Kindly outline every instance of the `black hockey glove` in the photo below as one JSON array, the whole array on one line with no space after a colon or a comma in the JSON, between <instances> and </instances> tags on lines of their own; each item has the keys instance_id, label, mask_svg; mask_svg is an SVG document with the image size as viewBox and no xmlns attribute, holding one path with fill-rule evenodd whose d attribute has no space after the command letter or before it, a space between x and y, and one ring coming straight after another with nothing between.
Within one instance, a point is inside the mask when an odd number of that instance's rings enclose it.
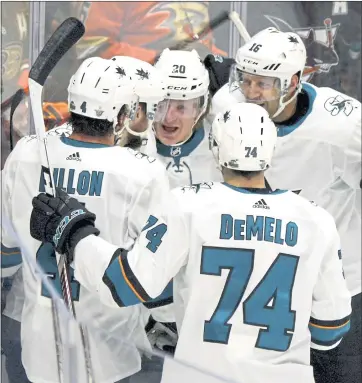
<instances>
[{"instance_id":1,"label":"black hockey glove","mask_svg":"<svg viewBox=\"0 0 362 383\"><path fill-rule=\"evenodd\" d=\"M66 253L69 261L72 262L75 247L80 240L89 235L93 234L97 235L101 232L94 226L96 215L90 212L76 199L71 197L58 187L57 192L57 197L53 197L43 193L33 198L32 202L33 208L30 221L30 232L32 237L43 242L48 242L54 245L56 251L62 254Z\"/></svg>"},{"instance_id":2,"label":"black hockey glove","mask_svg":"<svg viewBox=\"0 0 362 383\"><path fill-rule=\"evenodd\" d=\"M236 61L232 58L227 58L217 55L210 54L205 57L204 64L208 71L209 72L210 82L209 88L212 98L216 92L229 81L230 68Z\"/></svg>"},{"instance_id":3,"label":"black hockey glove","mask_svg":"<svg viewBox=\"0 0 362 383\"><path fill-rule=\"evenodd\" d=\"M161 322L155 321L151 315L145 329L149 342L153 348L156 347L161 350L165 352L169 353L173 355L177 344L178 336L176 325L176 323L170 322Z\"/></svg>"}]
</instances>

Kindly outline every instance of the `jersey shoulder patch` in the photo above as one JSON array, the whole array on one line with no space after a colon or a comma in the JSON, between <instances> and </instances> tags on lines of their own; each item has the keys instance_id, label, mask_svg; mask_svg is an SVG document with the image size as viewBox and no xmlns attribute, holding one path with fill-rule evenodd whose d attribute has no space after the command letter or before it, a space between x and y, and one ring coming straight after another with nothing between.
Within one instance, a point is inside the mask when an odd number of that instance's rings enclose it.
<instances>
[{"instance_id":1,"label":"jersey shoulder patch","mask_svg":"<svg viewBox=\"0 0 362 383\"><path fill-rule=\"evenodd\" d=\"M184 193L188 191L194 191L192 192L197 193L201 190L211 190L214 184L213 182L206 182L202 183L194 184L191 185L182 187L181 189Z\"/></svg>"},{"instance_id":2,"label":"jersey shoulder patch","mask_svg":"<svg viewBox=\"0 0 362 383\"><path fill-rule=\"evenodd\" d=\"M324 103L324 108L330 115L334 117L338 115L343 115L346 117L350 116L354 110L358 108L358 104L354 98L338 93L333 94L325 95L327 98Z\"/></svg>"},{"instance_id":3,"label":"jersey shoulder patch","mask_svg":"<svg viewBox=\"0 0 362 383\"><path fill-rule=\"evenodd\" d=\"M46 136L48 137L52 137L56 136L59 137L68 137L72 134L72 130L71 126L67 124L63 124L63 125L54 128L46 132ZM36 134L32 134L34 135L23 136L25 142L29 142L34 140L37 138Z\"/></svg>"},{"instance_id":4,"label":"jersey shoulder patch","mask_svg":"<svg viewBox=\"0 0 362 383\"><path fill-rule=\"evenodd\" d=\"M135 156L135 158L142 160L143 159L147 160L148 163L154 163L156 160L156 158L150 156L138 151L131 148L127 148L127 149L131 154Z\"/></svg>"}]
</instances>

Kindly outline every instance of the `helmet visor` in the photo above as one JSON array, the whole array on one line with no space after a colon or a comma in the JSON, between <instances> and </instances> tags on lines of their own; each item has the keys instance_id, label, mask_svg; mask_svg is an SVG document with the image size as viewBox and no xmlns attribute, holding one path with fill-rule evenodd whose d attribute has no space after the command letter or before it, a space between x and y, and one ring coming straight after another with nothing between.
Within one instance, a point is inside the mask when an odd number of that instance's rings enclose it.
<instances>
[{"instance_id":1,"label":"helmet visor","mask_svg":"<svg viewBox=\"0 0 362 383\"><path fill-rule=\"evenodd\" d=\"M197 119L203 111L204 106L203 97L199 97L192 99L188 100L184 100L166 99L162 101L158 104L157 111L155 115L155 121L163 123L171 122L179 120L188 119Z\"/></svg>"},{"instance_id":2,"label":"helmet visor","mask_svg":"<svg viewBox=\"0 0 362 383\"><path fill-rule=\"evenodd\" d=\"M244 96L247 102L253 102L261 105L264 101L271 101L280 99L283 95L279 78L266 76L261 76L240 70L235 64L231 69L229 83L229 91L233 92L238 88Z\"/></svg>"}]
</instances>

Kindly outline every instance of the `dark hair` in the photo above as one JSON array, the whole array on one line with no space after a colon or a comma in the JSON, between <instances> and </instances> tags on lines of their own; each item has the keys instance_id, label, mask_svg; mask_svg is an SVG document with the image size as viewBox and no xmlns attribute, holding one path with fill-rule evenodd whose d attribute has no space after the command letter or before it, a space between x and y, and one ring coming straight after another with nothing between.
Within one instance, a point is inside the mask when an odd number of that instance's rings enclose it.
<instances>
[{"instance_id":1,"label":"dark hair","mask_svg":"<svg viewBox=\"0 0 362 383\"><path fill-rule=\"evenodd\" d=\"M131 135L127 131L128 135L128 140L125 144L124 147L127 147L135 150L139 150L139 149L142 144L142 140L140 137Z\"/></svg>"},{"instance_id":2,"label":"dark hair","mask_svg":"<svg viewBox=\"0 0 362 383\"><path fill-rule=\"evenodd\" d=\"M70 115L69 123L72 127L74 133L81 134L94 137L102 137L109 136L113 134L113 123L107 120L100 119L96 119L84 116L71 112Z\"/></svg>"},{"instance_id":3,"label":"dark hair","mask_svg":"<svg viewBox=\"0 0 362 383\"><path fill-rule=\"evenodd\" d=\"M236 170L228 168L226 168L230 174L232 174L235 176L239 177L243 177L250 180L252 178L261 174L264 171L246 171Z\"/></svg>"}]
</instances>

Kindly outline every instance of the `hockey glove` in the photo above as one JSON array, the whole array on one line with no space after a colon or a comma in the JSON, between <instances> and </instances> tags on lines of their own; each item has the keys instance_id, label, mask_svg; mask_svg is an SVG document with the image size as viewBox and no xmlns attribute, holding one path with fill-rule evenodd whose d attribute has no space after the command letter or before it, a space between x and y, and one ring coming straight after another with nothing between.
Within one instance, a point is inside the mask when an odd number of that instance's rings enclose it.
<instances>
[{"instance_id":1,"label":"hockey glove","mask_svg":"<svg viewBox=\"0 0 362 383\"><path fill-rule=\"evenodd\" d=\"M69 262L73 262L73 256L75 247L80 240L89 235L93 234L97 235L101 232L94 226L96 215L90 212L76 199L71 197L61 189L57 188L57 197L52 197L46 194L42 193L32 199L33 208L30 221L30 232L33 238L43 242L48 242L54 245L56 251L62 254L66 253L68 257Z\"/></svg>"},{"instance_id":2,"label":"hockey glove","mask_svg":"<svg viewBox=\"0 0 362 383\"><path fill-rule=\"evenodd\" d=\"M177 344L178 336L177 332L176 323L171 323L161 322L155 321L151 315L145 329L149 341L152 347L156 347L161 350L169 353L173 355Z\"/></svg>"},{"instance_id":3,"label":"hockey glove","mask_svg":"<svg viewBox=\"0 0 362 383\"><path fill-rule=\"evenodd\" d=\"M212 98L216 92L229 81L230 68L235 62L235 60L231 58L226 58L216 55L208 54L204 60L204 64L209 73L210 81L209 89Z\"/></svg>"}]
</instances>

